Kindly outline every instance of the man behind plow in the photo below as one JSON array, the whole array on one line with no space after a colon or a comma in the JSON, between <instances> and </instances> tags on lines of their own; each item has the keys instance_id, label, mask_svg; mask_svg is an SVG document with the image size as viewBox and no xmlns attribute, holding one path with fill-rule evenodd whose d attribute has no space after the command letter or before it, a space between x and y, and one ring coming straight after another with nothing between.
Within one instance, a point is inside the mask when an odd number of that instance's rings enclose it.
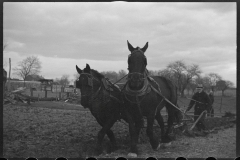
<instances>
[{"instance_id":1,"label":"man behind plow","mask_svg":"<svg viewBox=\"0 0 240 160\"><path fill-rule=\"evenodd\" d=\"M209 110L212 103L207 93L203 91L203 86L202 84L198 84L197 89L196 87L196 92L191 99L189 106L186 110L186 112L189 111L194 105L194 121L196 121L201 114L202 112L204 112L203 114L201 118L199 120L196 125L197 130L201 132L205 132L206 128L204 124L204 120L206 116L206 112L203 111L208 111Z\"/></svg>"}]
</instances>

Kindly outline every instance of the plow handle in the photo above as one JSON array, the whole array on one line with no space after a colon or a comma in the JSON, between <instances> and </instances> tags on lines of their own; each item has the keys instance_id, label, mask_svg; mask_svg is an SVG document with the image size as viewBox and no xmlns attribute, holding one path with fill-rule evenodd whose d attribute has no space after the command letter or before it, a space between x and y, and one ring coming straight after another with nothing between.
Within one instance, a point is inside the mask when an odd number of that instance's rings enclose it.
<instances>
[{"instance_id":1,"label":"plow handle","mask_svg":"<svg viewBox=\"0 0 240 160\"><path fill-rule=\"evenodd\" d=\"M197 119L189 130L192 130L201 118L204 114L204 113L208 113L206 112L208 111L204 110Z\"/></svg>"}]
</instances>

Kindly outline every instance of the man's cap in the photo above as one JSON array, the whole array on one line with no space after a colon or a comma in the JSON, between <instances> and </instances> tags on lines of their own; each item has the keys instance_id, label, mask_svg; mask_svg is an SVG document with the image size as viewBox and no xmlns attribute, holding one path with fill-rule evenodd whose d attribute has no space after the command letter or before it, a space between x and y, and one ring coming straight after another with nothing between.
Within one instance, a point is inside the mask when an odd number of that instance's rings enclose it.
<instances>
[{"instance_id":1,"label":"man's cap","mask_svg":"<svg viewBox=\"0 0 240 160\"><path fill-rule=\"evenodd\" d=\"M203 85L202 84L198 84L197 89L202 89L203 87Z\"/></svg>"}]
</instances>

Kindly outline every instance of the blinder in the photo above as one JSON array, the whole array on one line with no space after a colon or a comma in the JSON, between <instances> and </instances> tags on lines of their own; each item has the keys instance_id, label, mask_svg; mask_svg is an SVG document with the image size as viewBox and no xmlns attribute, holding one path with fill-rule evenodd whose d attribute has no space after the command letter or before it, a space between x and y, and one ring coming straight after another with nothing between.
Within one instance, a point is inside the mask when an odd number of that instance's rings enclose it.
<instances>
[{"instance_id":1,"label":"blinder","mask_svg":"<svg viewBox=\"0 0 240 160\"><path fill-rule=\"evenodd\" d=\"M94 76L92 79L92 75L87 73L80 73L86 75L87 79L87 85L91 87L93 87L93 80ZM89 76L90 76L90 77L89 78ZM79 79L78 80L79 82ZM79 85L79 87L80 87L80 86Z\"/></svg>"},{"instance_id":2,"label":"blinder","mask_svg":"<svg viewBox=\"0 0 240 160\"><path fill-rule=\"evenodd\" d=\"M88 76L88 85L91 87L93 87L93 82L92 78L89 78Z\"/></svg>"}]
</instances>

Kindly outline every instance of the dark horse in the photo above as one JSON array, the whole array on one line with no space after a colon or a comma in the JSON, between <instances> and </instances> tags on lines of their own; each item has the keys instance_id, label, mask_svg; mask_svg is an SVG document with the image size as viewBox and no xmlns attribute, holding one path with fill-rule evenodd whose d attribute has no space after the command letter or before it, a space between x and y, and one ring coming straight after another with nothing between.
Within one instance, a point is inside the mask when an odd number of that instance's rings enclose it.
<instances>
[{"instance_id":1,"label":"dark horse","mask_svg":"<svg viewBox=\"0 0 240 160\"><path fill-rule=\"evenodd\" d=\"M98 133L98 139L95 150L96 154L101 154L103 149L102 148L102 142L106 133L109 138L111 142L111 151L114 151L116 148L116 141L113 133L111 129L115 122L121 118L121 111L122 107L121 92L118 86L113 85L112 83L96 70L91 69L87 63L86 67L82 71L76 64L76 69L80 76L76 83L76 87L81 89L81 104L85 108L89 108L92 114L96 119L98 123L103 127Z\"/></svg>"},{"instance_id":2,"label":"dark horse","mask_svg":"<svg viewBox=\"0 0 240 160\"><path fill-rule=\"evenodd\" d=\"M150 143L153 149L156 150L160 147L160 143L159 143L157 138L153 131L154 117L158 122L161 129L161 143L170 143L171 139L169 136L169 133L172 128L174 119L177 117L175 115L178 110L171 105L170 103L177 105L177 89L175 85L169 80L163 77L159 76L155 76L149 77L148 72L146 68L147 64L147 60L144 54L148 47L148 41L143 48L136 47L135 49L128 41L128 47L131 53L128 58L128 69L129 71L128 76L128 80L122 90L124 97L124 108L126 111L126 115L128 119L130 136L131 138L130 156L137 156L138 152L137 145L139 134L143 121L143 115L147 120L147 127L146 132L150 140ZM160 111L165 105L168 113L168 127L165 133L163 119L160 113Z\"/></svg>"}]
</instances>

